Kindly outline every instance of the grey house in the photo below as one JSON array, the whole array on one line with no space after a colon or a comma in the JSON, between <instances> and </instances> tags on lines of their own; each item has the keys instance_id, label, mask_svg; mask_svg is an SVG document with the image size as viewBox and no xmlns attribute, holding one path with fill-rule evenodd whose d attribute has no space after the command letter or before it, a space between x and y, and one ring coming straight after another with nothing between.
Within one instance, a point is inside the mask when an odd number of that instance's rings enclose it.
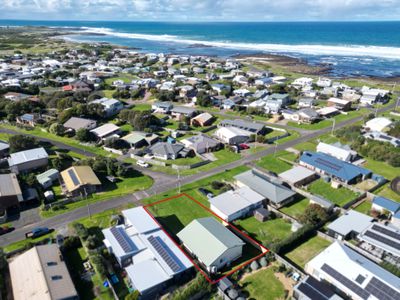
<instances>
[{"instance_id":1,"label":"grey house","mask_svg":"<svg viewBox=\"0 0 400 300\"><path fill-rule=\"evenodd\" d=\"M214 151L219 149L221 147L221 143L218 141L208 136L203 134L199 134L199 135L192 136L188 138L181 141L187 148L191 149L196 152L196 153L201 154Z\"/></svg>"},{"instance_id":2,"label":"grey house","mask_svg":"<svg viewBox=\"0 0 400 300\"><path fill-rule=\"evenodd\" d=\"M181 151L184 150L184 146L180 144L172 144L164 142L159 142L150 147L149 150L155 157L161 159L166 160L171 159L173 160L178 158Z\"/></svg>"},{"instance_id":3,"label":"grey house","mask_svg":"<svg viewBox=\"0 0 400 300\"><path fill-rule=\"evenodd\" d=\"M265 175L255 170L249 170L234 177L238 186L247 186L258 193L264 196L269 202L273 207L279 208L285 205L294 200L295 192L288 188L278 183L273 181Z\"/></svg>"},{"instance_id":4,"label":"grey house","mask_svg":"<svg viewBox=\"0 0 400 300\"><path fill-rule=\"evenodd\" d=\"M10 167L11 172L18 174L22 172L27 172L39 168L44 167L48 165L48 155L44 148L40 147L42 148L38 148L17 152L11 154L9 160L8 158L8 163Z\"/></svg>"},{"instance_id":5,"label":"grey house","mask_svg":"<svg viewBox=\"0 0 400 300\"><path fill-rule=\"evenodd\" d=\"M265 126L262 124L254 122L251 122L239 119L232 120L230 119L225 119L220 122L218 126L221 127L233 127L241 129L249 132L255 134L264 134L265 132Z\"/></svg>"}]
</instances>

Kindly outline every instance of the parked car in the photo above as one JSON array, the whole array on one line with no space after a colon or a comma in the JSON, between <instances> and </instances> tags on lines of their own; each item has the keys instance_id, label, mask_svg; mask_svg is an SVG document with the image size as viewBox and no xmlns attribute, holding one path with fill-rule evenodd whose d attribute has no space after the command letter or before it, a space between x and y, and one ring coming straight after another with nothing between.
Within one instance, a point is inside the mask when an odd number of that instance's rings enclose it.
<instances>
[{"instance_id":1,"label":"parked car","mask_svg":"<svg viewBox=\"0 0 400 300\"><path fill-rule=\"evenodd\" d=\"M13 227L3 226L1 227L0 228L0 235L4 235L5 234L12 231L14 229Z\"/></svg>"},{"instance_id":2,"label":"parked car","mask_svg":"<svg viewBox=\"0 0 400 300\"><path fill-rule=\"evenodd\" d=\"M243 144L239 144L240 149L243 150L249 149L251 147L249 145L242 143Z\"/></svg>"},{"instance_id":3,"label":"parked car","mask_svg":"<svg viewBox=\"0 0 400 300\"><path fill-rule=\"evenodd\" d=\"M142 160L138 160L136 163L137 165L141 167L148 168L150 165L146 162Z\"/></svg>"},{"instance_id":4,"label":"parked car","mask_svg":"<svg viewBox=\"0 0 400 300\"><path fill-rule=\"evenodd\" d=\"M199 188L199 190L198 188L199 192L208 198L210 198L214 197L213 193L210 191L204 188Z\"/></svg>"},{"instance_id":5,"label":"parked car","mask_svg":"<svg viewBox=\"0 0 400 300\"><path fill-rule=\"evenodd\" d=\"M39 228L34 228L32 231L25 233L26 238L36 238L42 236L51 232L52 232L52 230L46 227L37 227Z\"/></svg>"},{"instance_id":6,"label":"parked car","mask_svg":"<svg viewBox=\"0 0 400 300\"><path fill-rule=\"evenodd\" d=\"M64 236L62 234L58 234L56 237L56 243L58 247L61 247L64 243Z\"/></svg>"}]
</instances>

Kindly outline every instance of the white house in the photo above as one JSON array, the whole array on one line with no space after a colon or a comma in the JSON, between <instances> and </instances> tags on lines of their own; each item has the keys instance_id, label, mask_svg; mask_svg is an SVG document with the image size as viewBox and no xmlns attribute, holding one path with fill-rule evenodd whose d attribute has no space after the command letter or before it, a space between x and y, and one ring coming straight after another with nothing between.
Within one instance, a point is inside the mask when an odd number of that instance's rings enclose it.
<instances>
[{"instance_id":1,"label":"white house","mask_svg":"<svg viewBox=\"0 0 400 300\"><path fill-rule=\"evenodd\" d=\"M222 128L218 128L214 134L217 138L223 142L223 143L231 145L238 144L246 142L249 138L251 134L247 131L238 128L232 127L220 127Z\"/></svg>"},{"instance_id":2,"label":"white house","mask_svg":"<svg viewBox=\"0 0 400 300\"><path fill-rule=\"evenodd\" d=\"M357 157L357 152L351 149L350 147L337 144L329 144L322 142L320 142L317 146L316 150L319 152L324 153L337 158L343 161L350 162L355 159L356 155Z\"/></svg>"},{"instance_id":3,"label":"white house","mask_svg":"<svg viewBox=\"0 0 400 300\"><path fill-rule=\"evenodd\" d=\"M393 122L387 118L383 117L379 117L370 120L366 122L364 127L370 130L370 131L374 131L383 132L391 126Z\"/></svg>"}]
</instances>

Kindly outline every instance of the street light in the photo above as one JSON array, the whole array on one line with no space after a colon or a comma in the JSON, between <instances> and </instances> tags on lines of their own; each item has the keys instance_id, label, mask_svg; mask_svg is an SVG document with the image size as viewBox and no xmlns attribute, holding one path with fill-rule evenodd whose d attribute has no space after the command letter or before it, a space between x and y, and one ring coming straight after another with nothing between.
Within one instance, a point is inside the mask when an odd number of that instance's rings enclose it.
<instances>
[{"instance_id":1,"label":"street light","mask_svg":"<svg viewBox=\"0 0 400 300\"><path fill-rule=\"evenodd\" d=\"M333 121L331 133L331 136L334 136L334 133L336 121L333 117L331 120Z\"/></svg>"}]
</instances>

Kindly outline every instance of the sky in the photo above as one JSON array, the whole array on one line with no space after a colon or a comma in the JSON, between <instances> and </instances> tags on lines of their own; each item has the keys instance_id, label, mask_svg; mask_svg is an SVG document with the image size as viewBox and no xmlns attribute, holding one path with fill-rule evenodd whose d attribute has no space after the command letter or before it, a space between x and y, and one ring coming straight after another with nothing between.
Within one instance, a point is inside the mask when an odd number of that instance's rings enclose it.
<instances>
[{"instance_id":1,"label":"sky","mask_svg":"<svg viewBox=\"0 0 400 300\"><path fill-rule=\"evenodd\" d=\"M400 0L0 0L0 19L64 20L102 20L125 21L266 21L361 21L384 20L400 20Z\"/></svg>"}]
</instances>

